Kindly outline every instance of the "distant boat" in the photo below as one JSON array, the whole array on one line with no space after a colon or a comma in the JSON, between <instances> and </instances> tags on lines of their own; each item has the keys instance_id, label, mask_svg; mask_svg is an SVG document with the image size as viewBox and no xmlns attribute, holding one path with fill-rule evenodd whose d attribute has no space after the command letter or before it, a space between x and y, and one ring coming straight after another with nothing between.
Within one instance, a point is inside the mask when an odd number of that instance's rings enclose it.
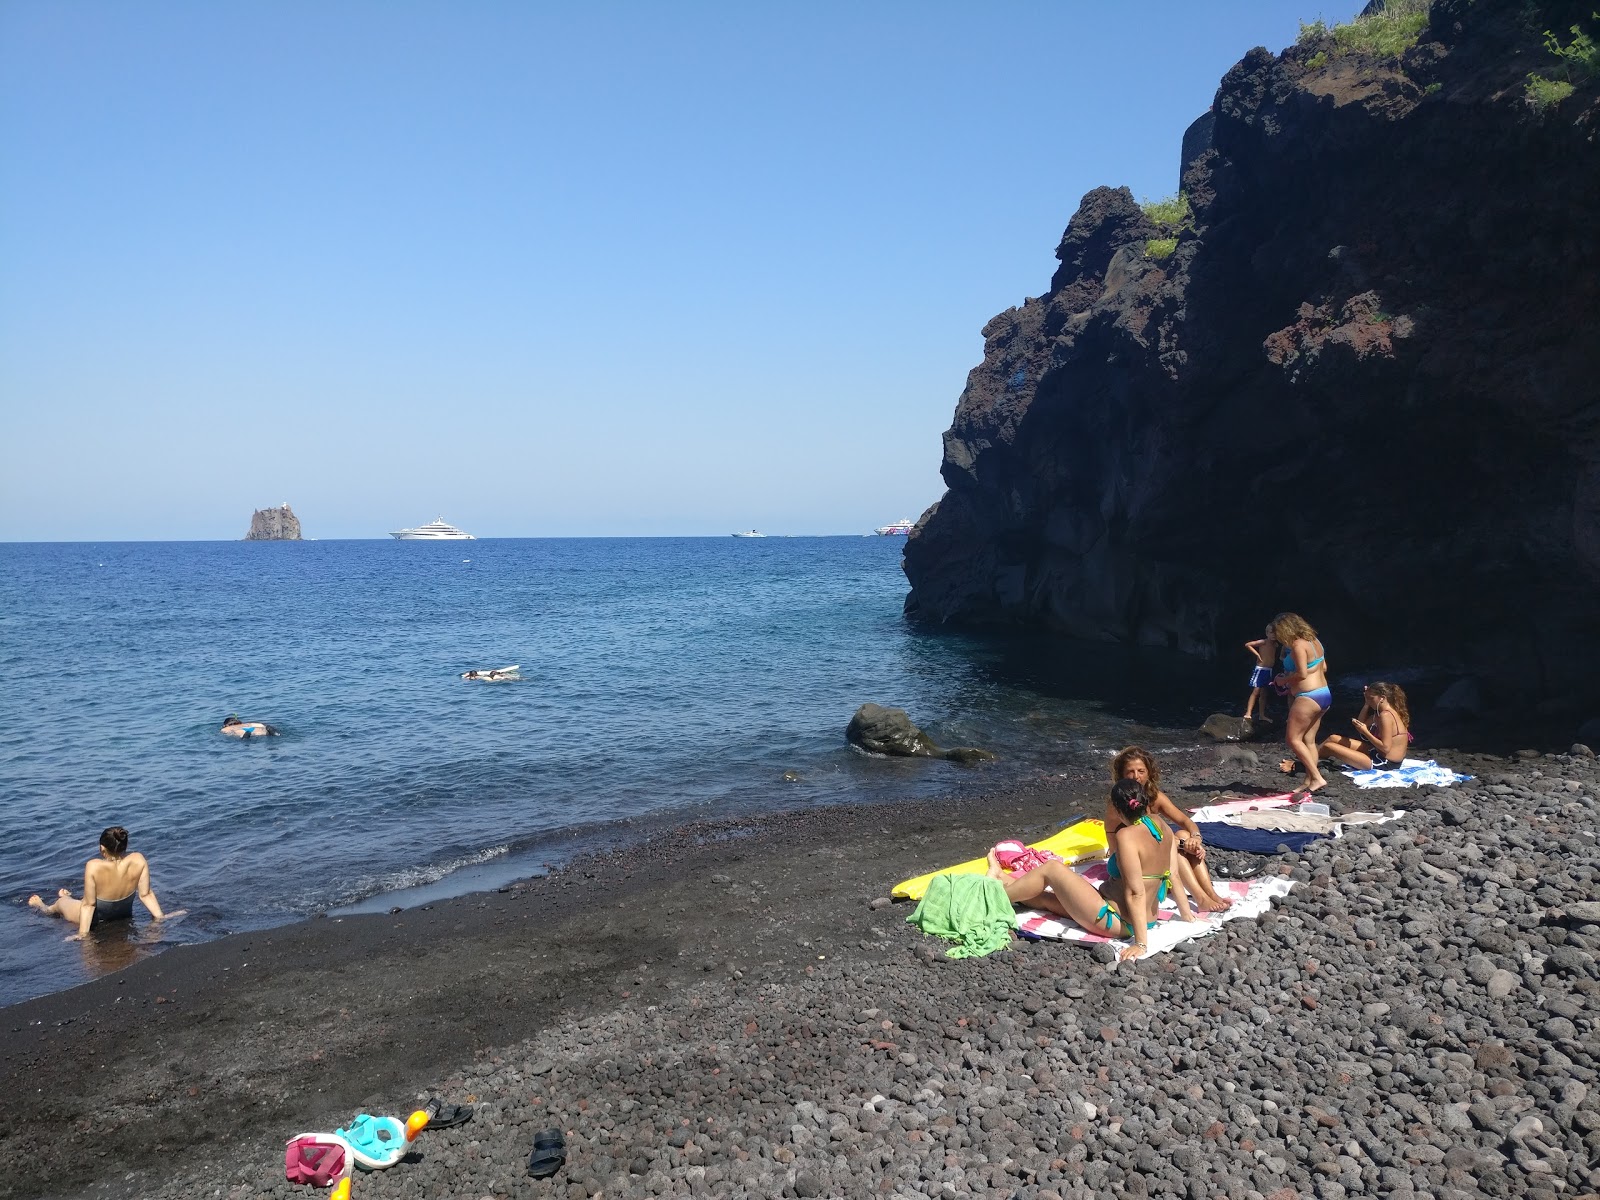
<instances>
[{"instance_id":1,"label":"distant boat","mask_svg":"<svg viewBox=\"0 0 1600 1200\"><path fill-rule=\"evenodd\" d=\"M754 529L746 531L736 532L731 535L736 538L763 538L768 536Z\"/></svg>"},{"instance_id":2,"label":"distant boat","mask_svg":"<svg viewBox=\"0 0 1600 1200\"><path fill-rule=\"evenodd\" d=\"M903 519L878 528L874 532L880 536L907 536L913 529L915 523L910 519Z\"/></svg>"},{"instance_id":3,"label":"distant boat","mask_svg":"<svg viewBox=\"0 0 1600 1200\"><path fill-rule=\"evenodd\" d=\"M446 523L439 517L433 522L419 527L392 532L391 536L399 540L476 540L474 536Z\"/></svg>"}]
</instances>

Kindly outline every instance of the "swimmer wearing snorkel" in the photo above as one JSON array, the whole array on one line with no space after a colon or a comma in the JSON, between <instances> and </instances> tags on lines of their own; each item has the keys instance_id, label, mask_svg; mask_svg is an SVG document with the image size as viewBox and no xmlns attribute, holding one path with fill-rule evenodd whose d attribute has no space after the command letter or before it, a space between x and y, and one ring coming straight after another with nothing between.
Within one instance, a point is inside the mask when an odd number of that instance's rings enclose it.
<instances>
[{"instance_id":1,"label":"swimmer wearing snorkel","mask_svg":"<svg viewBox=\"0 0 1600 1200\"><path fill-rule=\"evenodd\" d=\"M276 736L280 731L265 722L253 721L244 721L236 715L231 715L224 719L220 732L225 735L245 739L257 736Z\"/></svg>"}]
</instances>

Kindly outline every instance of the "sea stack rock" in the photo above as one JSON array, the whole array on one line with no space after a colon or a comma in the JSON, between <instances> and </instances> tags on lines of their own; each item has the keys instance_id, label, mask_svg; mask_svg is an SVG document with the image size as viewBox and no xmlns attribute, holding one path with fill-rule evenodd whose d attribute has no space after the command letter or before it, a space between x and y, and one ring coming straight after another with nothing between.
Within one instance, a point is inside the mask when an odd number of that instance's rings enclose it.
<instances>
[{"instance_id":1,"label":"sea stack rock","mask_svg":"<svg viewBox=\"0 0 1600 1200\"><path fill-rule=\"evenodd\" d=\"M944 494L906 543L907 615L935 625L1014 625L1207 657L1231 651L1279 611L1298 611L1320 631L1339 672L1448 664L1494 696L1553 702L1587 713L1600 698L1600 349L1600 173L1594 170L1600 79L1548 104L1529 92L1529 71L1560 72L1542 31L1567 29L1595 6L1535 0L1525 6L1435 0L1411 47L1342 41L1315 29L1279 56L1255 48L1222 78L1208 125L1190 128L1181 182L1186 204L1140 206L1126 188L1091 190L1068 225L1048 292L994 317L944 440Z\"/></svg>"},{"instance_id":2,"label":"sea stack rock","mask_svg":"<svg viewBox=\"0 0 1600 1200\"><path fill-rule=\"evenodd\" d=\"M287 502L279 507L262 509L254 512L249 530L243 540L252 541L275 540L302 540L301 524Z\"/></svg>"}]
</instances>

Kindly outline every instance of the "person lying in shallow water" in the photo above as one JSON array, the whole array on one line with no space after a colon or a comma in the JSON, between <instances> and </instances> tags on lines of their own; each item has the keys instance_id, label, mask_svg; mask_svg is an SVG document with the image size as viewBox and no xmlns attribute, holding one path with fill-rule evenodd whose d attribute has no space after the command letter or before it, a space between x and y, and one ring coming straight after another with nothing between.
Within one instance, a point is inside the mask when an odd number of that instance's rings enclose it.
<instances>
[{"instance_id":1,"label":"person lying in shallow water","mask_svg":"<svg viewBox=\"0 0 1600 1200\"><path fill-rule=\"evenodd\" d=\"M85 864L83 899L75 899L67 888L59 889L57 900L47 906L38 894L29 897L28 904L47 916L60 916L77 926L77 931L66 940L80 940L97 926L110 922L132 919L135 895L156 921L182 915L184 910L164 913L151 886L148 862L141 853L127 853L128 834L124 827L114 826L104 830L99 841L99 856Z\"/></svg>"},{"instance_id":2,"label":"person lying in shallow water","mask_svg":"<svg viewBox=\"0 0 1600 1200\"><path fill-rule=\"evenodd\" d=\"M1148 802L1147 811L1172 826L1178 852L1177 881L1194 899L1196 908L1204 912L1220 912L1231 908L1232 901L1219 895L1216 891L1206 863L1206 855L1200 831L1190 815L1182 811L1160 788L1160 769L1153 756L1140 746L1128 746L1114 757L1111 768L1113 781L1132 780L1143 788ZM1113 831L1126 823L1108 799L1103 816L1109 844Z\"/></svg>"},{"instance_id":3,"label":"person lying in shallow water","mask_svg":"<svg viewBox=\"0 0 1600 1200\"><path fill-rule=\"evenodd\" d=\"M231 715L224 719L220 732L226 735L246 739L256 736L276 736L279 732L276 728L264 722L254 721L244 721L236 715Z\"/></svg>"}]
</instances>

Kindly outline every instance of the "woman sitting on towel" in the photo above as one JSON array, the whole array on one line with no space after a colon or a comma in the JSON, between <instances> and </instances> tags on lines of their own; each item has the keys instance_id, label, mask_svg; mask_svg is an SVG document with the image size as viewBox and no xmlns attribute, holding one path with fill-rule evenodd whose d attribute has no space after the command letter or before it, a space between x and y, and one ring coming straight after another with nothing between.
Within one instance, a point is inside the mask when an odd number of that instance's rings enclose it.
<instances>
[{"instance_id":1,"label":"woman sitting on towel","mask_svg":"<svg viewBox=\"0 0 1600 1200\"><path fill-rule=\"evenodd\" d=\"M1376 682L1365 688L1363 709L1351 722L1360 736L1334 735L1323 741L1318 748L1320 753L1358 770L1392 770L1401 767L1410 742L1408 706L1404 690L1394 683Z\"/></svg>"},{"instance_id":2,"label":"woman sitting on towel","mask_svg":"<svg viewBox=\"0 0 1600 1200\"><path fill-rule=\"evenodd\" d=\"M1143 788L1147 801L1147 812L1162 819L1172 827L1179 854L1177 881L1194 897L1196 907L1203 912L1225 911L1233 902L1218 895L1205 862L1205 850L1197 824L1160 789L1160 769L1153 756L1139 746L1129 746L1117 754L1112 762L1111 774L1114 781L1131 780ZM1126 823L1108 799L1103 818L1109 844L1112 833Z\"/></svg>"},{"instance_id":3,"label":"woman sitting on towel","mask_svg":"<svg viewBox=\"0 0 1600 1200\"><path fill-rule=\"evenodd\" d=\"M1118 904L1106 902L1091 882L1054 854L1038 851L1016 842L1002 842L988 853L988 875L1002 884L1008 898L1015 904L1029 906L1056 914L1094 934L1132 940L1134 945L1123 950L1119 957L1124 960L1139 956L1147 947L1147 933L1143 926L1136 927L1124 918Z\"/></svg>"},{"instance_id":4,"label":"woman sitting on towel","mask_svg":"<svg viewBox=\"0 0 1600 1200\"><path fill-rule=\"evenodd\" d=\"M1324 648L1315 631L1302 617L1293 613L1280 613L1271 623L1272 637L1282 649L1282 672L1275 677L1274 685L1291 697L1285 732L1287 747L1306 772L1305 794L1315 793L1328 785L1318 766L1317 736L1322 718L1332 703L1327 674ZM1294 761L1286 759L1280 766L1286 773L1293 770Z\"/></svg>"},{"instance_id":5,"label":"woman sitting on towel","mask_svg":"<svg viewBox=\"0 0 1600 1200\"><path fill-rule=\"evenodd\" d=\"M1172 885L1181 861L1172 827L1153 813L1145 787L1131 779L1123 779L1112 787L1109 800L1121 823L1114 831L1108 828L1109 855L1107 861L1108 879L1101 894L1113 910L1127 915L1136 929L1142 932L1155 926L1160 903L1171 893L1183 921L1192 921L1193 917L1185 887ZM1136 957L1146 948L1141 941L1124 957Z\"/></svg>"},{"instance_id":6,"label":"woman sitting on towel","mask_svg":"<svg viewBox=\"0 0 1600 1200\"><path fill-rule=\"evenodd\" d=\"M73 897L66 888L60 889L56 901L47 906L38 895L29 896L28 904L48 916L60 916L77 926L77 931L66 940L77 940L87 936L91 929L108 922L131 919L135 894L156 921L183 914L181 910L171 914L164 913L151 887L148 863L142 853L127 853L128 834L125 828L115 825L104 830L99 842L99 857L86 863L84 875L84 894L81 901Z\"/></svg>"}]
</instances>

